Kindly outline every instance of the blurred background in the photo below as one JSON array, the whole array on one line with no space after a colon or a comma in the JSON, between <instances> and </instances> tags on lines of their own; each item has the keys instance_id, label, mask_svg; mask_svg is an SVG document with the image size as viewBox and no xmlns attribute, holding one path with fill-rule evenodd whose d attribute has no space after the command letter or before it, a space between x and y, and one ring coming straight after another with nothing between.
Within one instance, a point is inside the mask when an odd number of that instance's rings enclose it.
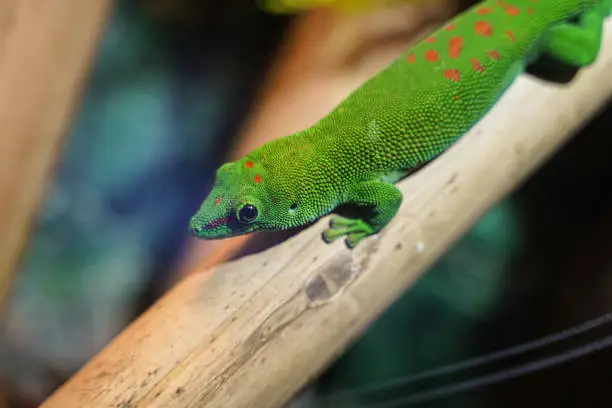
<instances>
[{"instance_id":1,"label":"blurred background","mask_svg":"<svg viewBox=\"0 0 612 408\"><path fill-rule=\"evenodd\" d=\"M187 222L205 197L217 166L263 143L314 123L349 93L414 42L474 2L457 0L352 2L348 1L295 2L290 14L272 13L281 1L116 0L91 71L16 274L0 326L0 408L34 408L178 280L199 266L221 262L263 249L285 238L288 234L271 234L214 242L198 242L187 235ZM382 388L377 384L531 340L583 322L612 310L612 160L612 107L606 109L517 191L494 207L292 405L315 407L375 407L415 393L483 375L555 353L611 333L606 325L595 331L527 355L419 383ZM440 398L421 406L439 407L512 407L522 404L610 407L607 391L612 351L603 351L557 367L481 389Z\"/></svg>"}]
</instances>

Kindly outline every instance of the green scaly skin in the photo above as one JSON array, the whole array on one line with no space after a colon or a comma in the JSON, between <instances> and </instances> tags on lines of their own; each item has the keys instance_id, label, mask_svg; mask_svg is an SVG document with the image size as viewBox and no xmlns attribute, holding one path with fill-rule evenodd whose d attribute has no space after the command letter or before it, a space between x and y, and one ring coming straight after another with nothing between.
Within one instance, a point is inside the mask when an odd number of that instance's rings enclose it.
<instances>
[{"instance_id":1,"label":"green scaly skin","mask_svg":"<svg viewBox=\"0 0 612 408\"><path fill-rule=\"evenodd\" d=\"M402 194L393 184L436 158L476 124L495 104L519 74L523 73L527 65L544 54L574 68L588 66L596 60L601 44L604 20L612 11L612 0L486 0L467 10L409 50L354 92L325 117L310 128L263 145L243 158L219 167L212 190L190 222L192 234L202 239L219 239L265 230L284 230L308 224L331 212L337 212L323 236L328 243L345 236L348 247L352 248L365 238L380 231L394 218L402 201Z\"/></svg>"}]
</instances>

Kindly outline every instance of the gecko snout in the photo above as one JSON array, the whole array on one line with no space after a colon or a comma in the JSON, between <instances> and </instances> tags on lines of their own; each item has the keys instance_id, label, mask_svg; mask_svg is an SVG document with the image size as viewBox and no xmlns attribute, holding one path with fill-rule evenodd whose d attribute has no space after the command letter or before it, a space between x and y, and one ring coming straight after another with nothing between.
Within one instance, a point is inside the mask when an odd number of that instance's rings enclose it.
<instances>
[{"instance_id":1,"label":"gecko snout","mask_svg":"<svg viewBox=\"0 0 612 408\"><path fill-rule=\"evenodd\" d=\"M197 236L203 231L203 227L192 219L189 226L189 230L191 233L192 234Z\"/></svg>"}]
</instances>

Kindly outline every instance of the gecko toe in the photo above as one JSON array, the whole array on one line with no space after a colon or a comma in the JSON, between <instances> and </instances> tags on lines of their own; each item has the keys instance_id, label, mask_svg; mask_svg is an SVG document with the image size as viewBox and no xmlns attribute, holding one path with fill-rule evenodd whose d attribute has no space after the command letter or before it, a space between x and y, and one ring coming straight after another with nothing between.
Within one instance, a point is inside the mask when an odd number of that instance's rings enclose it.
<instances>
[{"instance_id":1,"label":"gecko toe","mask_svg":"<svg viewBox=\"0 0 612 408\"><path fill-rule=\"evenodd\" d=\"M323 241L329 244L333 243L334 242L339 238L343 236L344 234L330 228L323 231L322 236Z\"/></svg>"},{"instance_id":2,"label":"gecko toe","mask_svg":"<svg viewBox=\"0 0 612 408\"><path fill-rule=\"evenodd\" d=\"M354 249L359 243L360 242L369 235L369 234L362 232L360 233L354 233L348 234L345 240L345 242L346 246L350 249Z\"/></svg>"},{"instance_id":3,"label":"gecko toe","mask_svg":"<svg viewBox=\"0 0 612 408\"><path fill-rule=\"evenodd\" d=\"M331 218L329 224L330 228L335 229L343 229L351 227L354 224L355 220L336 215Z\"/></svg>"}]
</instances>

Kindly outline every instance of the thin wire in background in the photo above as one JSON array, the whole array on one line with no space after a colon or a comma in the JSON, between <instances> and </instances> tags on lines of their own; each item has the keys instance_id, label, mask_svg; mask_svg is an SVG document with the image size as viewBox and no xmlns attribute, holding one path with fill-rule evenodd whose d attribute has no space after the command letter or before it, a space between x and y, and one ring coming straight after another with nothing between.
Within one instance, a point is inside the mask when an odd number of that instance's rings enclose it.
<instances>
[{"instance_id":1,"label":"thin wire in background","mask_svg":"<svg viewBox=\"0 0 612 408\"><path fill-rule=\"evenodd\" d=\"M532 341L470 359L465 360L429 370L407 377L393 379L374 384L369 386L342 390L321 396L325 399L335 399L344 396L354 396L383 391L387 389L410 385L420 381L454 373L466 369L484 365L496 361L515 356L553 344L595 329L612 321L612 311L601 316L564 330Z\"/></svg>"}]
</instances>

